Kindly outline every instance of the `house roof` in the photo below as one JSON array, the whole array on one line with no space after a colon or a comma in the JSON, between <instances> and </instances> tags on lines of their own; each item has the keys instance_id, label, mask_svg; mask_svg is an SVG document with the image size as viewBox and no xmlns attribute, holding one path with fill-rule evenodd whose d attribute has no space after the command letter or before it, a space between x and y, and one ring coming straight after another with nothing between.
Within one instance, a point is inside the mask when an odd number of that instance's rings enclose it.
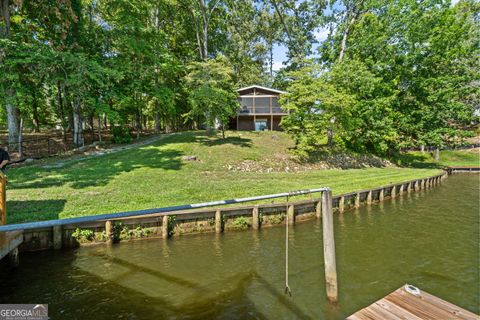
<instances>
[{"instance_id":1,"label":"house roof","mask_svg":"<svg viewBox=\"0 0 480 320\"><path fill-rule=\"evenodd\" d=\"M262 89L263 90L272 92L280 94L284 94L287 93L287 92L271 88L261 86L257 85L251 85L253 86L242 87L244 88L237 89L237 93L238 92L254 88Z\"/></svg>"}]
</instances>

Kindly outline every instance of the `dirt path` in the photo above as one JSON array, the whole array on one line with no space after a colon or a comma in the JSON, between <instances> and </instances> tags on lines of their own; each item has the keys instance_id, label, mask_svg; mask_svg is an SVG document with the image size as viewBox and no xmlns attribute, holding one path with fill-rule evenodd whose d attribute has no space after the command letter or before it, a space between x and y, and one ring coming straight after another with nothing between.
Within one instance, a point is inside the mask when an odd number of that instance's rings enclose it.
<instances>
[{"instance_id":1,"label":"dirt path","mask_svg":"<svg viewBox=\"0 0 480 320\"><path fill-rule=\"evenodd\" d=\"M151 137L141 141L129 144L117 146L107 149L91 151L87 151L80 155L74 155L69 159L65 159L49 162L41 167L46 169L55 168L61 168L67 164L78 162L89 159L115 153L126 150L143 146L151 144L177 133L169 133L167 134L162 134Z\"/></svg>"}]
</instances>

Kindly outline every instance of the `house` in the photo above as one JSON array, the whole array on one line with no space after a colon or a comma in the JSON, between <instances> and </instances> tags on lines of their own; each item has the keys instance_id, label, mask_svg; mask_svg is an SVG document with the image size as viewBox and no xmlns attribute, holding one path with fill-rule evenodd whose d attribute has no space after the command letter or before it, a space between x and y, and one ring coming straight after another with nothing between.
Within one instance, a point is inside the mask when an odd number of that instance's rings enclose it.
<instances>
[{"instance_id":1,"label":"house","mask_svg":"<svg viewBox=\"0 0 480 320\"><path fill-rule=\"evenodd\" d=\"M280 106L278 102L280 95L287 92L255 85L247 87L241 88L237 90L239 94L240 109L236 117L231 119L229 126L231 129L242 130L260 131L267 130L281 130L280 124L282 117L289 115Z\"/></svg>"}]
</instances>

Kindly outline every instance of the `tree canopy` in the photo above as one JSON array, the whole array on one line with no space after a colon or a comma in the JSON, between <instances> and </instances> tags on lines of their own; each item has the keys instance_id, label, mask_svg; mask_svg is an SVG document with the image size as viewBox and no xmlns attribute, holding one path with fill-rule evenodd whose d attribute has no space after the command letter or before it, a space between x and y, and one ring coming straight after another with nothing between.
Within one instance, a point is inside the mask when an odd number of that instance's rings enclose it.
<instances>
[{"instance_id":1,"label":"tree canopy","mask_svg":"<svg viewBox=\"0 0 480 320\"><path fill-rule=\"evenodd\" d=\"M314 1L310 0L78 0L22 1L0 0L0 123L8 126L10 145L16 147L23 122L25 129L37 131L47 128L61 128L64 136L71 135L76 146L84 144L83 128L99 130L115 126L131 127L138 133L147 128L160 132L220 123L223 129L237 107L234 89L253 84L272 86L289 91L282 105L293 112L283 122L283 127L294 136L300 150L310 152L325 144L384 154L410 146L427 145L441 147L466 135L479 105L479 4L472 0L462 0L453 5L448 1L430 0L424 1L404 0L387 2L367 0ZM283 45L287 51L287 60L280 70L274 71L274 49ZM319 44L316 35L320 29L329 31L327 39Z\"/></svg>"}]
</instances>

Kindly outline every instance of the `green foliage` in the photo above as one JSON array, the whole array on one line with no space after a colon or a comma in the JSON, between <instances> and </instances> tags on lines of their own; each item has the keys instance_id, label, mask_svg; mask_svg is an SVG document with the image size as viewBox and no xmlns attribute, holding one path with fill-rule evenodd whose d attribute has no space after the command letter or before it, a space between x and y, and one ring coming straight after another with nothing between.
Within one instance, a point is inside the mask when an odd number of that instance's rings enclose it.
<instances>
[{"instance_id":1,"label":"green foliage","mask_svg":"<svg viewBox=\"0 0 480 320\"><path fill-rule=\"evenodd\" d=\"M186 86L190 89L189 97L189 101L191 105L191 111L186 116L191 119L201 118L205 119L206 126L211 128L216 126L217 122L222 126L222 132L230 118L235 115L239 107L233 81L233 70L228 64L228 60L222 56L203 62L198 62L192 63L188 69L189 73L186 77Z\"/></svg>"},{"instance_id":2,"label":"green foliage","mask_svg":"<svg viewBox=\"0 0 480 320\"><path fill-rule=\"evenodd\" d=\"M140 224L133 229L131 229L126 225L122 222L115 221L112 226L112 233L110 236L113 242L116 243L123 240L129 240L133 238L141 238L150 236L153 232L152 228L147 228Z\"/></svg>"},{"instance_id":3,"label":"green foliage","mask_svg":"<svg viewBox=\"0 0 480 320\"><path fill-rule=\"evenodd\" d=\"M233 221L233 228L236 230L244 230L248 229L248 221L246 217L240 216L241 217L236 217Z\"/></svg>"},{"instance_id":4,"label":"green foliage","mask_svg":"<svg viewBox=\"0 0 480 320\"><path fill-rule=\"evenodd\" d=\"M112 129L113 142L117 144L121 144L130 143L132 140L132 136L128 127L124 126L113 126Z\"/></svg>"},{"instance_id":5,"label":"green foliage","mask_svg":"<svg viewBox=\"0 0 480 320\"><path fill-rule=\"evenodd\" d=\"M461 2L454 6L433 1L410 2L402 1L391 3L386 7L376 2L354 2L347 4L345 15L333 15L339 26L320 49L322 64L306 64L303 68L291 72L288 93L281 101L284 107L293 112L283 122L284 127L295 139L299 152L305 155L322 149L328 132L333 132L336 144L360 152L372 152L379 155L391 155L403 148L423 145L439 147L456 144L471 134L469 130L479 119L474 113L478 106L478 64L475 57L480 53L479 22L475 17L480 5L469 1Z\"/></svg>"},{"instance_id":6,"label":"green foliage","mask_svg":"<svg viewBox=\"0 0 480 320\"><path fill-rule=\"evenodd\" d=\"M282 213L281 214L273 215L272 215L268 217L268 221L272 224L280 224L285 220L286 214Z\"/></svg>"},{"instance_id":7,"label":"green foliage","mask_svg":"<svg viewBox=\"0 0 480 320\"><path fill-rule=\"evenodd\" d=\"M95 234L92 230L88 229L75 228L77 229L72 233L72 237L76 239L79 243L85 243L94 240Z\"/></svg>"},{"instance_id":8,"label":"green foliage","mask_svg":"<svg viewBox=\"0 0 480 320\"><path fill-rule=\"evenodd\" d=\"M174 215L169 215L168 218L167 230L168 236L169 237L173 236L175 233L175 222L176 216Z\"/></svg>"}]
</instances>

